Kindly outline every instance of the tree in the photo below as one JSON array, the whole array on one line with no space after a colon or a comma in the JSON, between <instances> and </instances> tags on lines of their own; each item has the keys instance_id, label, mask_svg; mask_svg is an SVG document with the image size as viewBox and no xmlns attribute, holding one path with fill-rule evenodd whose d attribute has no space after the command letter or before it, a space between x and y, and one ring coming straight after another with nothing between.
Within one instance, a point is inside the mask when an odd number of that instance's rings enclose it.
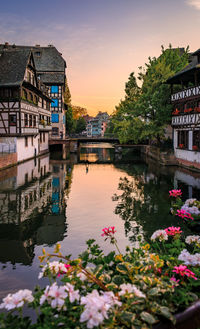
<instances>
[{"instance_id":1,"label":"tree","mask_svg":"<svg viewBox=\"0 0 200 329\"><path fill-rule=\"evenodd\" d=\"M80 133L86 129L86 122L83 117L81 117L77 119L76 122L76 128L75 132L78 133Z\"/></svg>"},{"instance_id":2,"label":"tree","mask_svg":"<svg viewBox=\"0 0 200 329\"><path fill-rule=\"evenodd\" d=\"M83 116L86 115L87 115L87 109L84 108L79 106L72 105L73 117L73 118L77 120L78 118Z\"/></svg>"},{"instance_id":3,"label":"tree","mask_svg":"<svg viewBox=\"0 0 200 329\"><path fill-rule=\"evenodd\" d=\"M136 79L133 72L130 74L129 79L125 86L125 97L116 108L116 110L113 116L114 130L118 135L120 142L127 142L128 140L132 140L137 143L140 140L148 138L149 140L156 139L158 143L163 138L166 125L170 123L172 107L169 101L170 99L170 86L166 84L166 80L185 67L188 63L188 46L186 50L177 48L173 49L170 44L168 50L161 46L162 51L160 56L157 58L153 58L149 57L148 61L145 65L145 68L141 67L138 78L142 83L142 88L138 87Z\"/></svg>"},{"instance_id":4,"label":"tree","mask_svg":"<svg viewBox=\"0 0 200 329\"><path fill-rule=\"evenodd\" d=\"M65 82L65 86L64 97L64 103L68 105L69 107L71 104L71 95L67 80L66 78Z\"/></svg>"},{"instance_id":5,"label":"tree","mask_svg":"<svg viewBox=\"0 0 200 329\"><path fill-rule=\"evenodd\" d=\"M67 110L65 111L65 115L66 121L65 119L66 125L65 123L66 129L66 133L69 134L73 133L75 129L75 119L74 121L73 116L72 107L70 106L68 106Z\"/></svg>"}]
</instances>

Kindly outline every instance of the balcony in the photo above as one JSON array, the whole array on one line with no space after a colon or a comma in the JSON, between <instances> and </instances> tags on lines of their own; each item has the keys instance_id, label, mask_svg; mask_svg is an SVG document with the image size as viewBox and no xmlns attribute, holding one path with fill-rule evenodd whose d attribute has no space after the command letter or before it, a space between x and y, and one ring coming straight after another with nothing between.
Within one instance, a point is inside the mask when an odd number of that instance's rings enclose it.
<instances>
[{"instance_id":1,"label":"balcony","mask_svg":"<svg viewBox=\"0 0 200 329\"><path fill-rule=\"evenodd\" d=\"M193 86L195 87L191 87L178 92L171 95L171 102L176 102L180 100L185 100L194 98L200 96L200 86Z\"/></svg>"},{"instance_id":2,"label":"balcony","mask_svg":"<svg viewBox=\"0 0 200 329\"><path fill-rule=\"evenodd\" d=\"M43 120L42 119L39 123L39 131L51 131L52 129L52 128L51 124L50 124Z\"/></svg>"}]
</instances>

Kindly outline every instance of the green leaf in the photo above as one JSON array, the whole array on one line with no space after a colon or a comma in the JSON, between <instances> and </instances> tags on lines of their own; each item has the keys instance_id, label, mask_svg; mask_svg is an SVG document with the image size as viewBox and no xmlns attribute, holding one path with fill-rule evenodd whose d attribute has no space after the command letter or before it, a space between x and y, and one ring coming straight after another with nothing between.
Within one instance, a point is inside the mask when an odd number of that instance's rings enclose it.
<instances>
[{"instance_id":1,"label":"green leaf","mask_svg":"<svg viewBox=\"0 0 200 329\"><path fill-rule=\"evenodd\" d=\"M171 321L172 321L173 325L174 324L176 323L176 319L175 318L170 311L168 307L166 307L162 306L161 308L160 306L160 311L163 316Z\"/></svg>"},{"instance_id":2,"label":"green leaf","mask_svg":"<svg viewBox=\"0 0 200 329\"><path fill-rule=\"evenodd\" d=\"M155 287L151 289L148 291L148 296L155 296L158 295L156 296L160 295L159 289Z\"/></svg>"},{"instance_id":3,"label":"green leaf","mask_svg":"<svg viewBox=\"0 0 200 329\"><path fill-rule=\"evenodd\" d=\"M135 320L136 314L134 314L130 312L123 312L120 317L120 318L122 322L123 323L128 325L129 327L131 323Z\"/></svg>"},{"instance_id":4,"label":"green leaf","mask_svg":"<svg viewBox=\"0 0 200 329\"><path fill-rule=\"evenodd\" d=\"M114 276L112 281L119 286L120 285L124 283L124 278L120 275L116 275Z\"/></svg>"},{"instance_id":5,"label":"green leaf","mask_svg":"<svg viewBox=\"0 0 200 329\"><path fill-rule=\"evenodd\" d=\"M123 274L127 274L128 272L127 268L124 263L121 263L116 266L117 271L118 271Z\"/></svg>"},{"instance_id":6,"label":"green leaf","mask_svg":"<svg viewBox=\"0 0 200 329\"><path fill-rule=\"evenodd\" d=\"M150 313L146 312L142 312L140 315L141 319L146 322L150 324L153 324L157 322L158 321L154 318L156 317L153 317Z\"/></svg>"}]
</instances>

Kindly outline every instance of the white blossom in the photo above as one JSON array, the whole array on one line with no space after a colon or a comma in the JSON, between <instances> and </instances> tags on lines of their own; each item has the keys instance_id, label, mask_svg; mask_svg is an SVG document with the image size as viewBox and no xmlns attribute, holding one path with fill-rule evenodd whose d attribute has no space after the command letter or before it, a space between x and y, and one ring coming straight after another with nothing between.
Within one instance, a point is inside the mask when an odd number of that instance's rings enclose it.
<instances>
[{"instance_id":1,"label":"white blossom","mask_svg":"<svg viewBox=\"0 0 200 329\"><path fill-rule=\"evenodd\" d=\"M197 266L198 265L199 267L200 263L200 253L196 253L193 255L189 253L185 248L183 251L182 249L182 251L178 257L178 260L183 261L184 264L187 265Z\"/></svg>"},{"instance_id":2,"label":"white blossom","mask_svg":"<svg viewBox=\"0 0 200 329\"><path fill-rule=\"evenodd\" d=\"M68 283L66 283L65 288L68 293L70 302L72 303L76 300L78 301L80 298L79 292L78 290L74 290L74 286L72 284Z\"/></svg>"},{"instance_id":3,"label":"white blossom","mask_svg":"<svg viewBox=\"0 0 200 329\"><path fill-rule=\"evenodd\" d=\"M190 245L190 244L195 243L196 244L200 244L200 236L198 235L189 235L191 236L187 236L185 240L186 243Z\"/></svg>"},{"instance_id":4,"label":"white blossom","mask_svg":"<svg viewBox=\"0 0 200 329\"><path fill-rule=\"evenodd\" d=\"M81 281L85 281L87 278L85 274L81 272L80 271L77 275L77 276Z\"/></svg>"},{"instance_id":5,"label":"white blossom","mask_svg":"<svg viewBox=\"0 0 200 329\"><path fill-rule=\"evenodd\" d=\"M108 310L112 308L115 305L121 306L121 302L118 299L113 293L114 292L101 292L101 294L99 294L97 290L93 290L92 293L87 294L85 297L81 297L81 304L86 306L85 307L83 313L82 313L80 318L80 322L84 322L87 321L87 328L92 328L96 326L99 326L104 320L108 318Z\"/></svg>"},{"instance_id":6,"label":"white blossom","mask_svg":"<svg viewBox=\"0 0 200 329\"><path fill-rule=\"evenodd\" d=\"M151 241L152 239L153 241L157 239L160 241L168 240L168 235L165 230L158 230L156 231L155 231L151 237Z\"/></svg>"},{"instance_id":7,"label":"white blossom","mask_svg":"<svg viewBox=\"0 0 200 329\"><path fill-rule=\"evenodd\" d=\"M146 298L145 294L142 293L136 286L129 283L127 284L122 284L120 285L120 289L121 289L119 293L120 297L122 295L133 293L136 294L134 295L140 298Z\"/></svg>"},{"instance_id":8,"label":"white blossom","mask_svg":"<svg viewBox=\"0 0 200 329\"><path fill-rule=\"evenodd\" d=\"M8 310L13 310L11 309L19 308L23 306L25 302L32 302L34 299L31 291L27 289L23 289L25 290L20 290L17 292L13 294L9 294L3 299L3 303L1 305L0 303L0 308L4 308Z\"/></svg>"},{"instance_id":9,"label":"white blossom","mask_svg":"<svg viewBox=\"0 0 200 329\"><path fill-rule=\"evenodd\" d=\"M63 273L61 274L67 273L68 269L68 267L64 263L56 261L52 261L54 262L50 262L42 268L42 270L39 274L38 279L43 278L41 277L45 276L45 272L49 269L50 271L53 275L57 275L61 273Z\"/></svg>"}]
</instances>

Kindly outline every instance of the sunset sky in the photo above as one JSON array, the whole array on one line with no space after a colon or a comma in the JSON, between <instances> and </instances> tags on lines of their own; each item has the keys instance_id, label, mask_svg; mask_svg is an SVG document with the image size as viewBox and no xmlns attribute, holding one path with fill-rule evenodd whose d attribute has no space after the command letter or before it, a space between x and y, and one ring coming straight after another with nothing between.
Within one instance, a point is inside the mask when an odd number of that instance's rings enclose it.
<instances>
[{"instance_id":1,"label":"sunset sky","mask_svg":"<svg viewBox=\"0 0 200 329\"><path fill-rule=\"evenodd\" d=\"M36 0L32 1L22 0L12 0L6 1L0 0L0 43L8 42L12 44L31 45L40 44L42 47L52 43L63 55L67 63L67 75L73 104L88 108L89 114L95 115L99 110L111 113L119 102L124 96L124 85L132 71L137 72L139 66L143 66L150 56L156 56L160 54L162 43L166 48L170 42L173 47L185 47L189 45L192 52L200 47L199 37L200 23L200 0L64 0Z\"/></svg>"}]
</instances>

